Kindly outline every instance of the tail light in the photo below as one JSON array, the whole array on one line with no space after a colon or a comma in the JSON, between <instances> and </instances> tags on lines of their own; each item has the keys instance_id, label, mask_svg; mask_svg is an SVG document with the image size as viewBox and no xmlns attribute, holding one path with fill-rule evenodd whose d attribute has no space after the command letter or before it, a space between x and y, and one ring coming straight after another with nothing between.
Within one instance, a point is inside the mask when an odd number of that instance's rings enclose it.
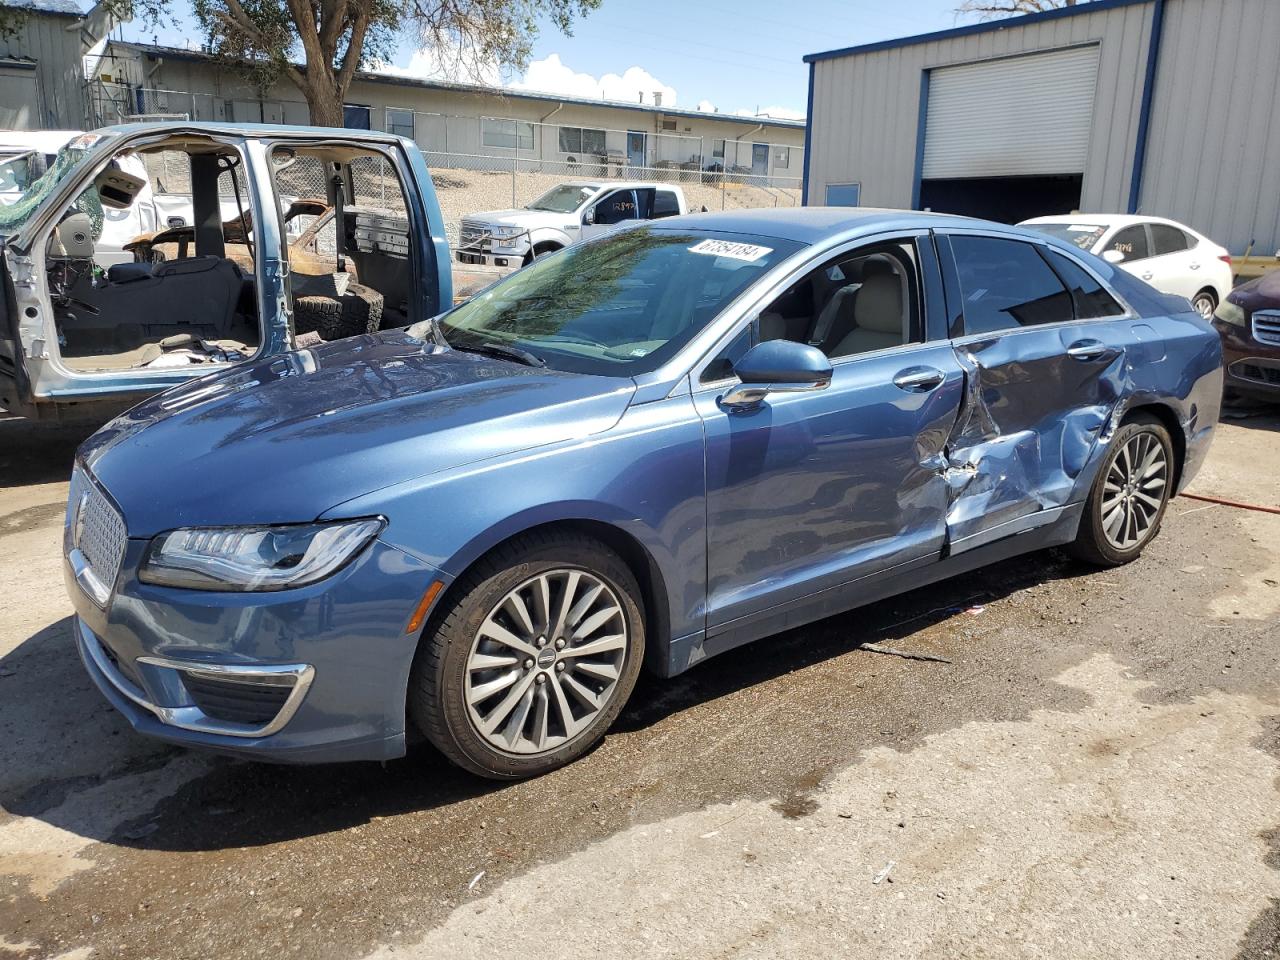
<instances>
[{"instance_id":1,"label":"tail light","mask_svg":"<svg viewBox=\"0 0 1280 960\"><path fill-rule=\"evenodd\" d=\"M1229 266L1233 265L1232 264L1232 258L1230 254L1219 255L1218 259L1223 262Z\"/></svg>"}]
</instances>

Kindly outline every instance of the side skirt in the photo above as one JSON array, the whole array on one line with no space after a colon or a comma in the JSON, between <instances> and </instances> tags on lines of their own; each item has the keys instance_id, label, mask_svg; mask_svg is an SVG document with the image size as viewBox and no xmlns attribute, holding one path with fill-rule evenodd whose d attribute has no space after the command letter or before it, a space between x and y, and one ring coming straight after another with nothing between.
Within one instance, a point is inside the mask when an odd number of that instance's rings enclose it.
<instances>
[{"instance_id":1,"label":"side skirt","mask_svg":"<svg viewBox=\"0 0 1280 960\"><path fill-rule=\"evenodd\" d=\"M762 638L860 607L1020 555L1071 542L1076 537L1084 503L1053 509L1055 516L1035 527L945 558L935 555L913 561L800 598L766 611L713 627L705 634L696 634L672 641L663 676L674 676L709 658Z\"/></svg>"}]
</instances>

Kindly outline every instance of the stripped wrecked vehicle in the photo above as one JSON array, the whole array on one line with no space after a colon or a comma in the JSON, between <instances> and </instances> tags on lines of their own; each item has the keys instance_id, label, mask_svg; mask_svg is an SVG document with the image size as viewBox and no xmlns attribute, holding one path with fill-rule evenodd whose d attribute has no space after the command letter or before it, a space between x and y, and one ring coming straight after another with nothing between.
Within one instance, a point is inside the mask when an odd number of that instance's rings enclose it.
<instances>
[{"instance_id":1,"label":"stripped wrecked vehicle","mask_svg":"<svg viewBox=\"0 0 1280 960\"><path fill-rule=\"evenodd\" d=\"M172 122L116 126L76 136L60 150L52 164L0 210L0 407L31 418L103 420L150 394L249 359L271 359L286 353L305 332L327 339L410 323L441 312L453 299L444 226L423 156L413 141L378 132L283 126ZM163 257L123 252L106 223L157 196L187 196L192 223L175 228L190 241L170 244ZM332 242L322 257L289 244L288 215L314 188L324 192Z\"/></svg>"},{"instance_id":2,"label":"stripped wrecked vehicle","mask_svg":"<svg viewBox=\"0 0 1280 960\"><path fill-rule=\"evenodd\" d=\"M438 318L242 366L151 399L101 429L80 448L66 519L66 574L79 650L92 680L138 731L175 743L282 761L380 760L404 754L411 724L463 768L497 779L537 775L577 758L599 741L630 696L642 663L668 677L753 640L1010 556L1058 544L1099 565L1133 561L1158 532L1169 500L1201 467L1217 420L1222 387L1220 339L1194 309L1072 245L1014 227L922 213L809 208L694 215L628 229L544 257Z\"/></svg>"}]
</instances>

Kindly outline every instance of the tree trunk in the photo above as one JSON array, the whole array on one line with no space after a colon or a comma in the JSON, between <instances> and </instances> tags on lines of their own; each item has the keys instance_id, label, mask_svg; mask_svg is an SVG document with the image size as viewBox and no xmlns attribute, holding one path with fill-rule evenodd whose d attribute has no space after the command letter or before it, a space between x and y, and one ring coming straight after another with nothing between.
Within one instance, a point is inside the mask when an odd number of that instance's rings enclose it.
<instances>
[{"instance_id":1,"label":"tree trunk","mask_svg":"<svg viewBox=\"0 0 1280 960\"><path fill-rule=\"evenodd\" d=\"M344 119L342 99L335 87L325 84L316 84L312 88L303 90L308 103L311 125L342 128Z\"/></svg>"}]
</instances>

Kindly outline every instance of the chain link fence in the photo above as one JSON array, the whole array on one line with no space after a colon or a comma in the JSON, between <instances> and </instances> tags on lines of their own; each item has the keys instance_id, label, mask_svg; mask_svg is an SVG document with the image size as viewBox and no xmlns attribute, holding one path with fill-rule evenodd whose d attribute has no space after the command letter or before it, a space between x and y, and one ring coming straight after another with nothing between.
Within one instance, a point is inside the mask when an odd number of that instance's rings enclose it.
<instances>
[{"instance_id":1,"label":"chain link fence","mask_svg":"<svg viewBox=\"0 0 1280 960\"><path fill-rule=\"evenodd\" d=\"M590 128L495 117L462 116L388 107L356 109L351 121L413 139L423 151L435 185L450 242L456 244L459 220L480 211L521 207L565 180L645 180L679 185L692 211L800 206L803 147L757 141L703 138L679 133ZM306 102L263 99L249 100L93 81L85 86L90 123L99 126L150 119L307 124L309 115ZM395 210L403 201L393 171L379 167L386 162L372 156L356 162L356 202ZM280 178L282 189L298 197L325 197L324 171L308 173L303 166Z\"/></svg>"}]
</instances>

